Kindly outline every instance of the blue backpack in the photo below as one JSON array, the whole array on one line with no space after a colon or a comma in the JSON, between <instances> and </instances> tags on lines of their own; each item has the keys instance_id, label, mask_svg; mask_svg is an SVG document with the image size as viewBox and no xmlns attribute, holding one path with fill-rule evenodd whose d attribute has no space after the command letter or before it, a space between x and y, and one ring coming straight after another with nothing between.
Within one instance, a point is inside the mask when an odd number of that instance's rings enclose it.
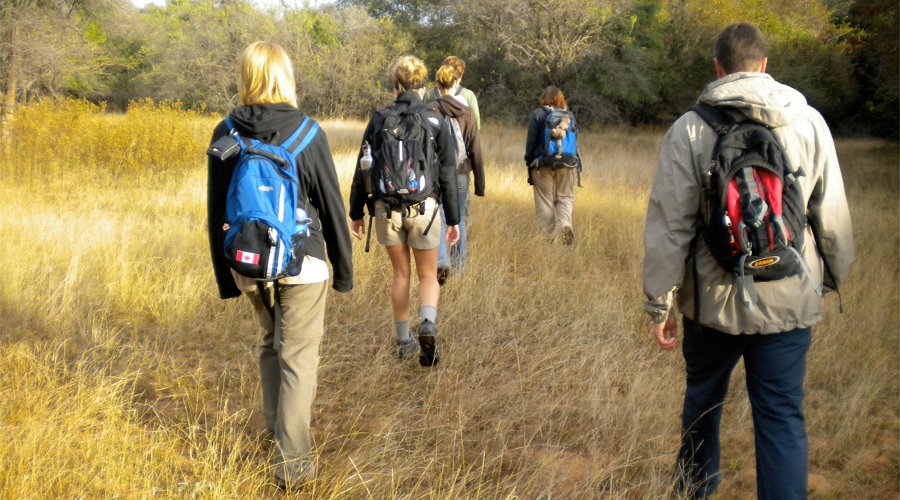
<instances>
[{"instance_id":1,"label":"blue backpack","mask_svg":"<svg viewBox=\"0 0 900 500\"><path fill-rule=\"evenodd\" d=\"M577 133L575 119L571 112L567 110L558 108L548 107L548 112L545 118L544 143L546 155L561 158L563 155L573 157L577 155L576 137Z\"/></svg>"},{"instance_id":2,"label":"blue backpack","mask_svg":"<svg viewBox=\"0 0 900 500\"><path fill-rule=\"evenodd\" d=\"M299 274L302 259L295 259L295 254L309 233L308 225L312 222L305 210L299 207L300 177L296 158L312 141L318 130L318 124L306 116L294 133L279 145L265 144L256 139L239 136L230 118L226 117L225 121L230 136L239 146L238 160L227 192L225 217L228 226L224 240L225 261L240 275L257 280L273 280Z\"/></svg>"},{"instance_id":3,"label":"blue backpack","mask_svg":"<svg viewBox=\"0 0 900 500\"><path fill-rule=\"evenodd\" d=\"M577 175L577 185L581 187L581 161L577 143L577 128L574 115L566 109L547 106L547 113L544 118L544 129L543 136L544 154L540 160L539 165L554 168L575 168Z\"/></svg>"}]
</instances>

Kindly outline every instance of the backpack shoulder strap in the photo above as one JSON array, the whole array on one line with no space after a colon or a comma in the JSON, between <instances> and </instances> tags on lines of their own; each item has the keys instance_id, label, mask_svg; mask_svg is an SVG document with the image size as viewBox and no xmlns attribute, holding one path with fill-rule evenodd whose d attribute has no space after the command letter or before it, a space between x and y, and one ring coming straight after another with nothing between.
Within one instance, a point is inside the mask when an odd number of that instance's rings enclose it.
<instances>
[{"instance_id":1,"label":"backpack shoulder strap","mask_svg":"<svg viewBox=\"0 0 900 500\"><path fill-rule=\"evenodd\" d=\"M293 134L280 145L287 150L293 159L296 159L303 150L308 146L315 136L319 129L318 123L311 119L306 115Z\"/></svg>"},{"instance_id":2,"label":"backpack shoulder strap","mask_svg":"<svg viewBox=\"0 0 900 500\"><path fill-rule=\"evenodd\" d=\"M715 106L700 102L698 102L689 109L695 112L715 130L717 134L722 135L728 132L730 127L733 123L722 110Z\"/></svg>"}]
</instances>

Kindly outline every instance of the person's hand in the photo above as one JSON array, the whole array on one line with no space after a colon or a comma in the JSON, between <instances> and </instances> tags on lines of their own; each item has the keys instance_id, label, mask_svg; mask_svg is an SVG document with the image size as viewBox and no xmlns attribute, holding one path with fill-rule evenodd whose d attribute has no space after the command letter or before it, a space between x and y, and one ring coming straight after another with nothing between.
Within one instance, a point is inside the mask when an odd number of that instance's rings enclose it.
<instances>
[{"instance_id":1,"label":"person's hand","mask_svg":"<svg viewBox=\"0 0 900 500\"><path fill-rule=\"evenodd\" d=\"M363 219L359 219L357 220L353 220L351 224L351 234L358 239L362 239L363 235L365 235L365 228Z\"/></svg>"},{"instance_id":2,"label":"person's hand","mask_svg":"<svg viewBox=\"0 0 900 500\"><path fill-rule=\"evenodd\" d=\"M655 338L662 350L673 350L678 346L677 329L677 321L675 315L670 313L670 314L666 321L661 323L654 323L651 327L651 333Z\"/></svg>"},{"instance_id":3,"label":"person's hand","mask_svg":"<svg viewBox=\"0 0 900 500\"><path fill-rule=\"evenodd\" d=\"M446 241L448 246L452 247L458 242L460 234L458 225L454 225L448 227L446 235Z\"/></svg>"}]
</instances>

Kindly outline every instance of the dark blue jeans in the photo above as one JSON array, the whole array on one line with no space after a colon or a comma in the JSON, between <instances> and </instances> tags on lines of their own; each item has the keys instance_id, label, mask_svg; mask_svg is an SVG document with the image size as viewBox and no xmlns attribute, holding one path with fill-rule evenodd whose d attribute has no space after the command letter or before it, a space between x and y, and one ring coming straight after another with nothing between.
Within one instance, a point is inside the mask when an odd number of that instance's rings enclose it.
<instances>
[{"instance_id":1,"label":"dark blue jeans","mask_svg":"<svg viewBox=\"0 0 900 500\"><path fill-rule=\"evenodd\" d=\"M720 451L719 431L722 408L732 371L740 358L744 359L747 389L751 405L754 426L758 499L791 499L806 498L807 482L808 446L802 407L806 356L811 340L810 328L802 328L776 334L758 335L732 335L698 325L684 317L683 354L686 362L687 382L682 419L682 444L676 467L677 488L695 498L702 498L711 494L721 481L719 473Z\"/></svg>"}]
</instances>

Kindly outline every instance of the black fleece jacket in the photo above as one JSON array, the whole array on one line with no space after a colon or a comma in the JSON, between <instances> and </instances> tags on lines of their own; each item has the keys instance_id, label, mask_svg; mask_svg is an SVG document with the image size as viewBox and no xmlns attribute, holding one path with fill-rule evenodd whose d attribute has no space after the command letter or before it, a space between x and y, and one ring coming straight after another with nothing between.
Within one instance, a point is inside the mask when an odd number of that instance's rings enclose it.
<instances>
[{"instance_id":1,"label":"black fleece jacket","mask_svg":"<svg viewBox=\"0 0 900 500\"><path fill-rule=\"evenodd\" d=\"M326 253L332 266L333 288L341 293L352 290L352 269L351 246L343 201L332 157L325 132L319 129L312 141L297 158L300 177L300 196L307 196L306 210L313 221L310 225L310 237L305 241L297 258L302 258L307 255L325 261ZM241 295L224 257L224 244L225 200L237 159L222 162L209 157L208 166L207 214L210 250L220 298L225 299ZM243 136L254 137L265 143L277 144L286 139L296 130L304 117L303 112L288 104L262 104L250 106L240 106L232 110L230 116L238 132ZM214 129L211 144L229 132L223 120Z\"/></svg>"},{"instance_id":2,"label":"black fleece jacket","mask_svg":"<svg viewBox=\"0 0 900 500\"><path fill-rule=\"evenodd\" d=\"M547 107L542 107L535 108L530 116L524 158L526 166L530 166L534 160L545 155L544 138L545 120L550 111Z\"/></svg>"},{"instance_id":3,"label":"black fleece jacket","mask_svg":"<svg viewBox=\"0 0 900 500\"><path fill-rule=\"evenodd\" d=\"M457 174L466 174L472 171L474 179L474 195L479 196L484 196L485 184L484 166L477 123L473 111L465 104L455 97L447 95L442 96L428 104L428 107L440 113L446 117L455 117L460 126L466 148L467 158L457 169Z\"/></svg>"},{"instance_id":4,"label":"black fleece jacket","mask_svg":"<svg viewBox=\"0 0 900 500\"><path fill-rule=\"evenodd\" d=\"M421 115L432 128L435 140L438 159L438 173L433 193L439 202L443 203L447 224L452 226L459 223L460 215L458 210L456 172L453 138L447 121L439 113L424 106L421 97L415 92L404 92L398 96L394 105L389 108L377 111L368 124L361 143L367 142L371 145L372 151L377 151L381 144L381 128L387 109L398 108L402 110L414 106L419 107ZM364 218L364 208L369 200L364 181L364 176L358 167L359 163L358 158L350 194L350 218L355 221Z\"/></svg>"}]
</instances>

